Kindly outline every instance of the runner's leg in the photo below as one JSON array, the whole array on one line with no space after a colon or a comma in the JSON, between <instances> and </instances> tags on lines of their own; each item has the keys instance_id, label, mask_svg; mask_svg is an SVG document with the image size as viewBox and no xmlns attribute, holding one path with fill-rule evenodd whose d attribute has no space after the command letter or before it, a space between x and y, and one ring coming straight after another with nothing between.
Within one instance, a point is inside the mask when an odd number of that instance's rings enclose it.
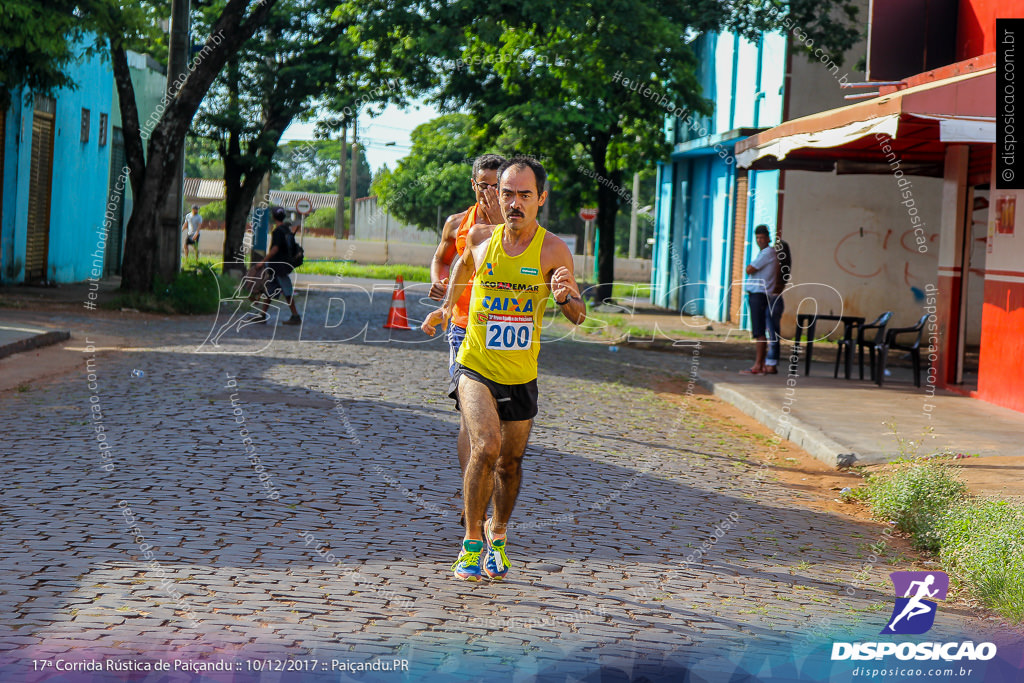
<instances>
[{"instance_id":1,"label":"runner's leg","mask_svg":"<svg viewBox=\"0 0 1024 683\"><path fill-rule=\"evenodd\" d=\"M463 424L460 428L457 440L457 452L461 470L464 476L470 460L470 442L468 430Z\"/></svg>"},{"instance_id":2,"label":"runner's leg","mask_svg":"<svg viewBox=\"0 0 1024 683\"><path fill-rule=\"evenodd\" d=\"M503 538L506 534L506 528L517 499L521 483L522 474L521 463L532 426L532 420L501 422L501 447L494 475L494 516L491 526L494 538Z\"/></svg>"},{"instance_id":3,"label":"runner's leg","mask_svg":"<svg viewBox=\"0 0 1024 683\"><path fill-rule=\"evenodd\" d=\"M469 448L469 459L463 477L464 508L466 523L465 540L483 540L481 528L492 494L494 481L494 471L500 454L502 433L495 399L486 385L464 375L458 380L459 402Z\"/></svg>"}]
</instances>

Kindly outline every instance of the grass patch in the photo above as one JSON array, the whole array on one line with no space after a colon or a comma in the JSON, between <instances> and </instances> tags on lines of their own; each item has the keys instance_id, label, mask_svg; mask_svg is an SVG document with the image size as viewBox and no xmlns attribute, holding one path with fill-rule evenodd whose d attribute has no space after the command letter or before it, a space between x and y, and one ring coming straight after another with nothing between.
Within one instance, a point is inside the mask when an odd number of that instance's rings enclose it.
<instances>
[{"instance_id":1,"label":"grass patch","mask_svg":"<svg viewBox=\"0 0 1024 683\"><path fill-rule=\"evenodd\" d=\"M948 508L964 499L967 487L955 477L948 466L929 461L900 466L890 474L873 476L868 483L868 500L873 514L882 519L894 522L897 529L911 535L912 543L916 548L933 552L939 549L941 524Z\"/></svg>"},{"instance_id":2,"label":"grass patch","mask_svg":"<svg viewBox=\"0 0 1024 683\"><path fill-rule=\"evenodd\" d=\"M131 308L141 311L174 314L209 314L217 311L222 296L227 296L235 289L236 283L233 279L216 273L211 266L217 262L205 260L198 264L180 272L171 283L165 284L158 279L152 292L120 292L108 301L102 304L103 308L118 310L124 308Z\"/></svg>"},{"instance_id":3,"label":"grass patch","mask_svg":"<svg viewBox=\"0 0 1024 683\"><path fill-rule=\"evenodd\" d=\"M982 604L993 609L1017 622L1024 621L1024 516L1024 506L991 500L969 500L950 508L942 521L940 529L941 545L940 556L944 565L956 581L969 588Z\"/></svg>"},{"instance_id":4,"label":"grass patch","mask_svg":"<svg viewBox=\"0 0 1024 683\"><path fill-rule=\"evenodd\" d=\"M1016 622L1024 622L1024 526L1024 505L969 497L965 486L956 476L957 468L942 461L966 456L962 454L938 454L912 460L900 459L889 472L868 476L866 486L850 490L843 498L866 502L875 516L895 523L896 529L910 534L913 547L938 554L943 567L958 584L964 587L983 605Z\"/></svg>"},{"instance_id":5,"label":"grass patch","mask_svg":"<svg viewBox=\"0 0 1024 683\"><path fill-rule=\"evenodd\" d=\"M611 297L615 299L630 298L649 299L651 295L651 287L650 283L614 283L612 287L612 292Z\"/></svg>"},{"instance_id":6,"label":"grass patch","mask_svg":"<svg viewBox=\"0 0 1024 683\"><path fill-rule=\"evenodd\" d=\"M400 274L405 281L416 282L430 282L430 267L398 264L388 265L380 265L360 264L344 261L306 261L296 272L303 274L312 274L371 279L393 280Z\"/></svg>"}]
</instances>

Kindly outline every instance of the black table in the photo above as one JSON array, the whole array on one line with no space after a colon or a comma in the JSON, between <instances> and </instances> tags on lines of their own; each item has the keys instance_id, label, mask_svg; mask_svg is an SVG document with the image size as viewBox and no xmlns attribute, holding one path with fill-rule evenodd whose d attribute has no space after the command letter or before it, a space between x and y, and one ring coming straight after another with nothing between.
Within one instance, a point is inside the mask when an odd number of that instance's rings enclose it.
<instances>
[{"instance_id":1,"label":"black table","mask_svg":"<svg viewBox=\"0 0 1024 683\"><path fill-rule=\"evenodd\" d=\"M844 324L845 360L845 378L850 380L852 369L853 348L858 329L864 326L865 320L864 316L843 315L797 314L797 325L794 340L794 354L799 353L800 340L802 336L806 343L805 376L809 376L811 364L813 345L815 338L815 328L817 321L835 321Z\"/></svg>"}]
</instances>

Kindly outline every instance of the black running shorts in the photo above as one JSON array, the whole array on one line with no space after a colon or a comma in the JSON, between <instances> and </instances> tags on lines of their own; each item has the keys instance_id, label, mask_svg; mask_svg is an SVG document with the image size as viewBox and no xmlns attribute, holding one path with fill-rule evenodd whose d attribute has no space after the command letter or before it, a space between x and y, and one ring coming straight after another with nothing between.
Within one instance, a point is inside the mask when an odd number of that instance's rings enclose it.
<instances>
[{"instance_id":1,"label":"black running shorts","mask_svg":"<svg viewBox=\"0 0 1024 683\"><path fill-rule=\"evenodd\" d=\"M460 377L464 375L468 378L483 384L488 387L497 404L499 420L507 422L529 420L536 416L538 409L538 392L536 379L524 384L507 385L497 383L485 377L479 373L460 364L456 363L449 389L449 397L455 400L457 409L461 410L458 395L458 385Z\"/></svg>"}]
</instances>

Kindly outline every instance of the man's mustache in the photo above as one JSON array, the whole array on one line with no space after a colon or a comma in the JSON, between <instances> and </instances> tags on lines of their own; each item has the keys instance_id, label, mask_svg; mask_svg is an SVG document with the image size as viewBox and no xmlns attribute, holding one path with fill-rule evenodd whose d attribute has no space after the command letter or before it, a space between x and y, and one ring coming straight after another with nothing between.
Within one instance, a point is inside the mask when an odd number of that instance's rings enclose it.
<instances>
[{"instance_id":1,"label":"man's mustache","mask_svg":"<svg viewBox=\"0 0 1024 683\"><path fill-rule=\"evenodd\" d=\"M513 216L524 217L523 213L517 210L513 210L508 213L509 217Z\"/></svg>"}]
</instances>

